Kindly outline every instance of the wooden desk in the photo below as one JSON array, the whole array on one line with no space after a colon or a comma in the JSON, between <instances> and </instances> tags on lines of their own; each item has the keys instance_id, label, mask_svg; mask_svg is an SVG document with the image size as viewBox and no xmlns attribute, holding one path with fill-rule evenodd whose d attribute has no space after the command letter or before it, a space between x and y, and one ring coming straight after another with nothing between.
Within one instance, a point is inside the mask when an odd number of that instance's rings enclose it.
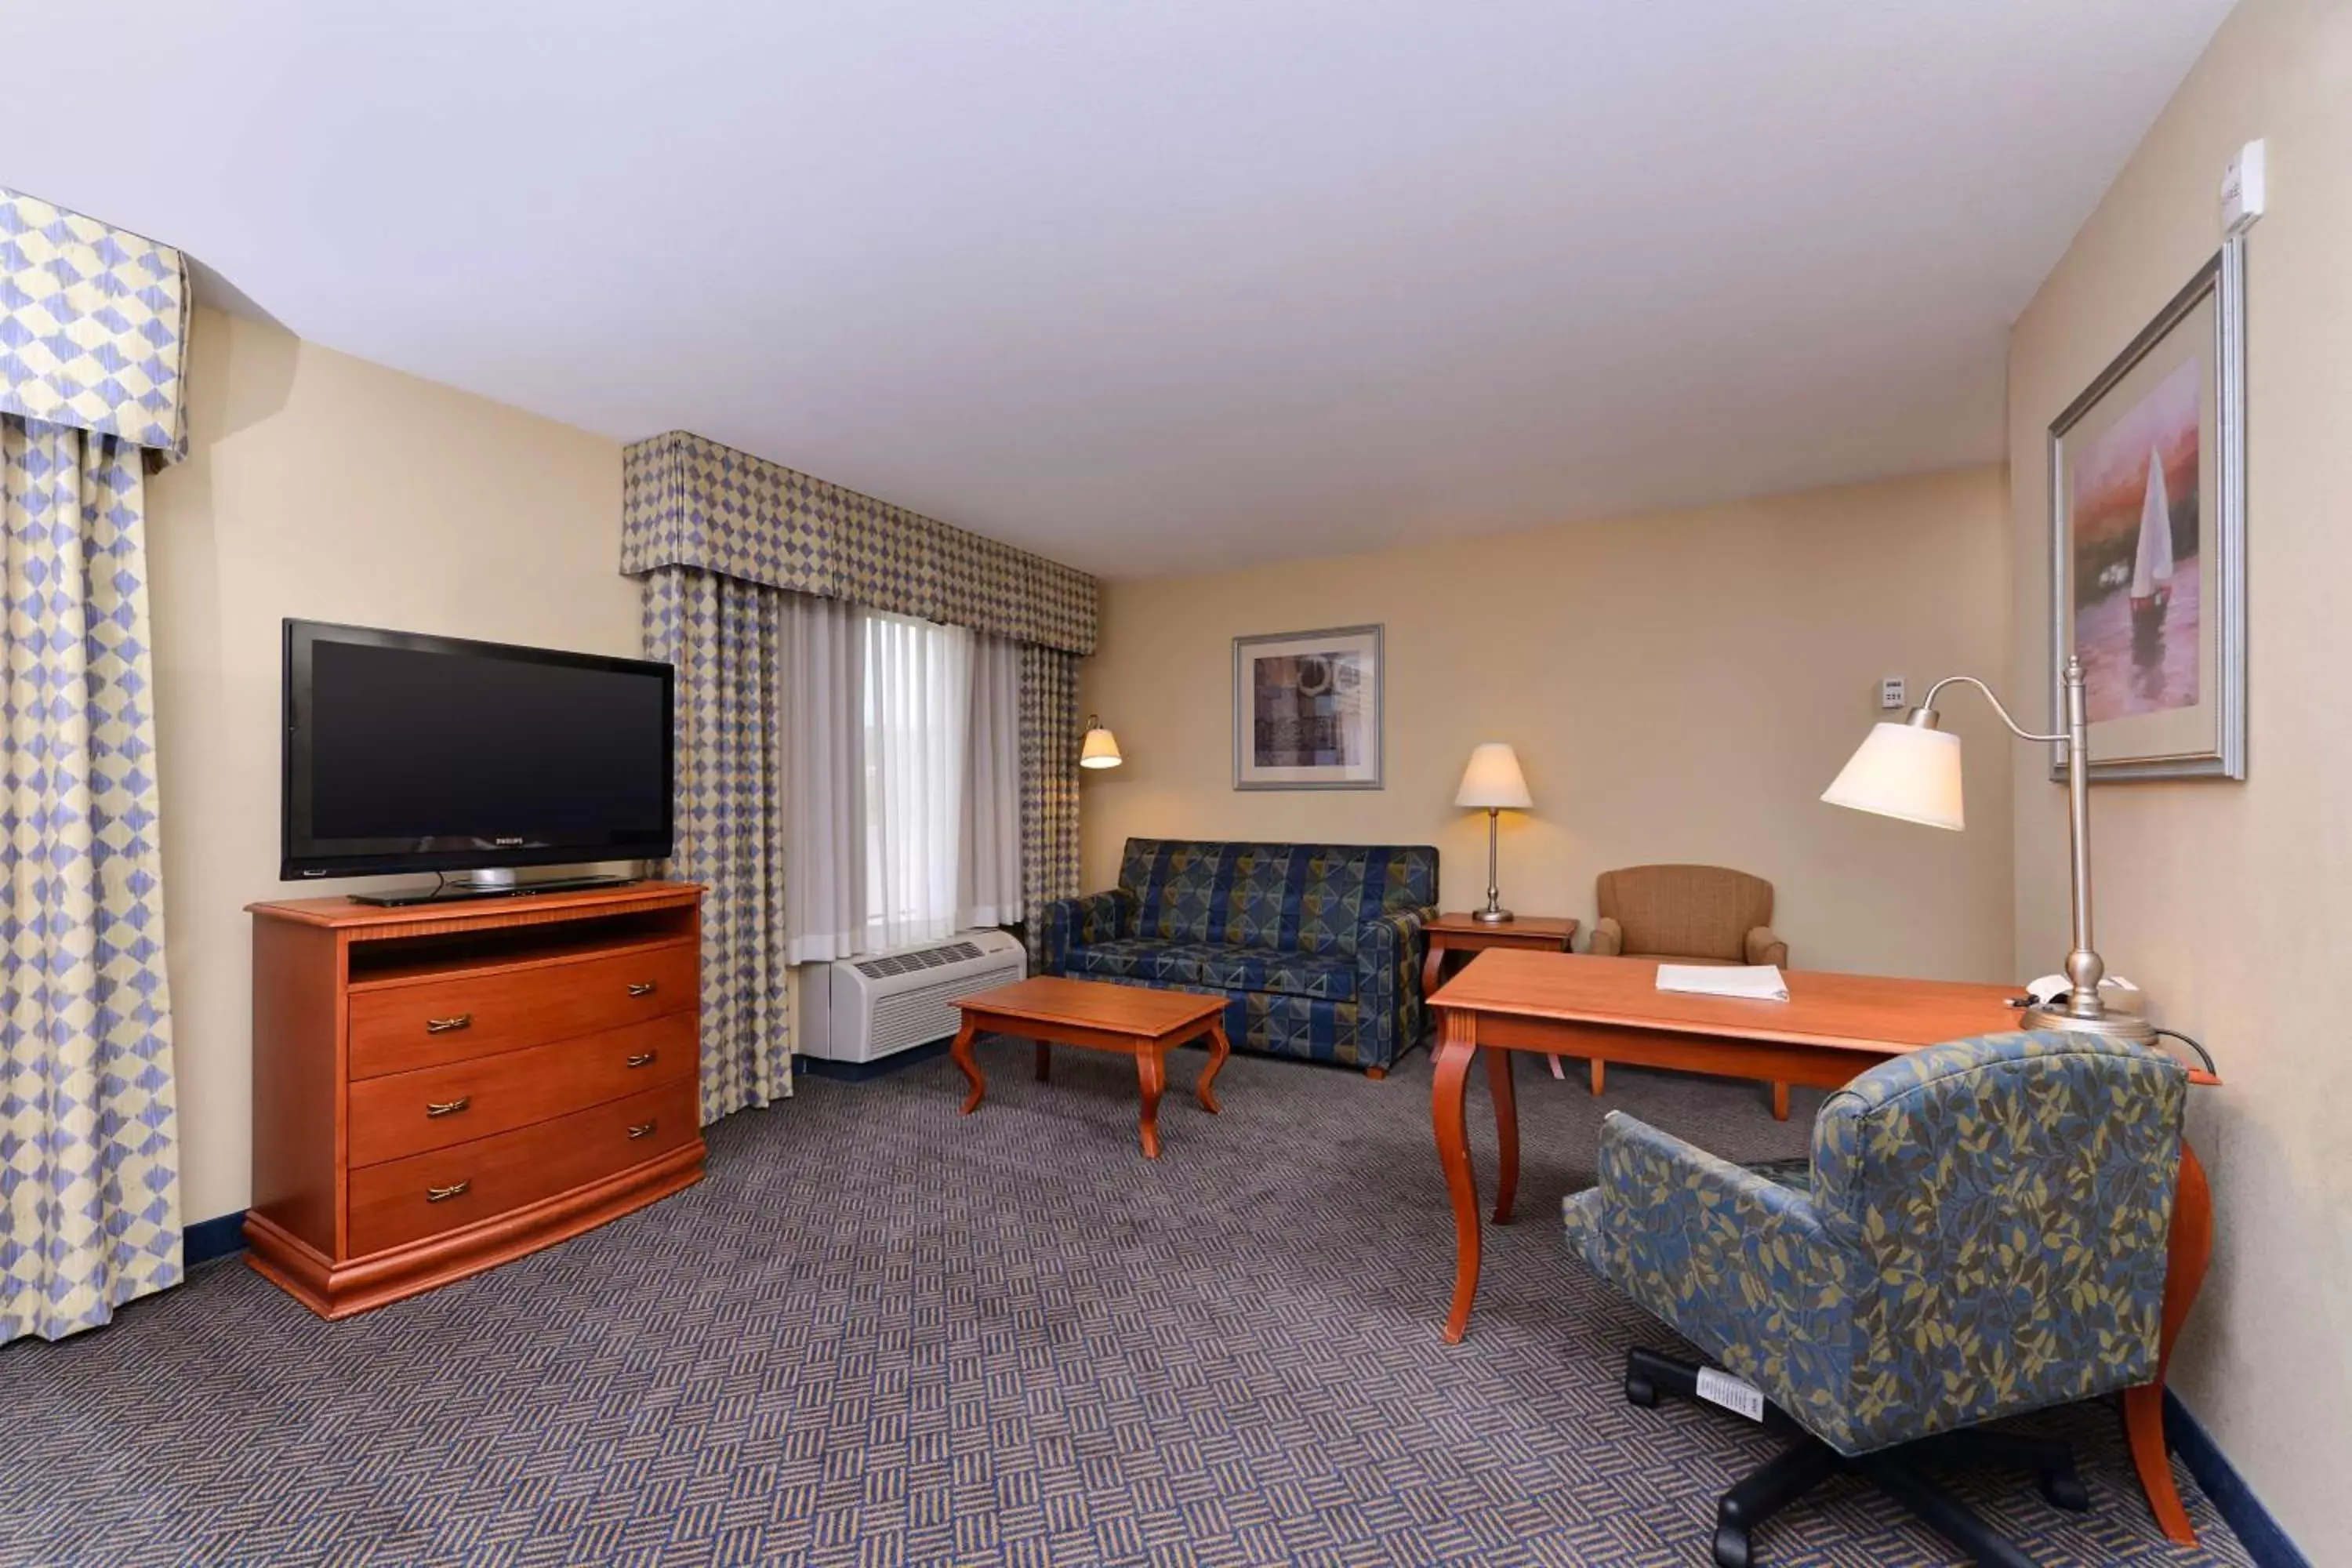
<instances>
[{"instance_id":1,"label":"wooden desk","mask_svg":"<svg viewBox=\"0 0 2352 1568\"><path fill-rule=\"evenodd\" d=\"M1516 1193L1518 1153L1512 1052L1580 1056L1642 1066L1838 1088L1875 1064L1927 1045L2017 1027L2012 987L1790 971L1786 1004L1657 992L1654 960L1496 950L1481 955L1428 1000L1440 1012L1441 1034L1433 1082L1433 1121L1457 1235L1457 1272L1444 1338L1457 1343L1465 1334L1477 1284L1482 1243L1476 1189L1465 1126L1466 1079L1473 1057L1484 1047L1500 1147L1495 1223L1509 1221ZM2158 1378L2125 1394L2126 1430L2136 1467L2158 1521L2176 1542L2196 1539L2171 1479L2162 1427L2163 1373L2210 1260L2212 1224L2210 1190L2196 1154L2184 1142L2169 1248ZM2216 1083L2209 1073L2191 1071L2191 1083Z\"/></svg>"}]
</instances>

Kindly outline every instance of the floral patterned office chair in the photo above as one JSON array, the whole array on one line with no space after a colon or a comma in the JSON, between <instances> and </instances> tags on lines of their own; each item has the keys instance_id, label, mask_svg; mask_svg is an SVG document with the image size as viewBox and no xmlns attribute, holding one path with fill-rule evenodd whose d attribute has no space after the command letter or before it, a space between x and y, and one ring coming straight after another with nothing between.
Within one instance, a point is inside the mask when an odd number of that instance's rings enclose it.
<instances>
[{"instance_id":1,"label":"floral patterned office chair","mask_svg":"<svg viewBox=\"0 0 2352 1568\"><path fill-rule=\"evenodd\" d=\"M1661 1391L1727 1399L1796 1440L1719 1500L1713 1556L1721 1568L1748 1568L1756 1525L1836 1471L1850 1470L1878 1486L1981 1563L2032 1565L2030 1560L1912 1464L1925 1451L2016 1464L2034 1473L2049 1503L2079 1511L2088 1501L2064 1444L1968 1431L1979 1423L2145 1384L2154 1375L2188 1077L2179 1062L2141 1047L2071 1033L1999 1033L1931 1047L1870 1069L1826 1100L1814 1124L1811 1160L1741 1168L1618 1112L1603 1122L1596 1185L1562 1205L1572 1251L1740 1380L1643 1350L1628 1357L1627 1397L1652 1405Z\"/></svg>"}]
</instances>

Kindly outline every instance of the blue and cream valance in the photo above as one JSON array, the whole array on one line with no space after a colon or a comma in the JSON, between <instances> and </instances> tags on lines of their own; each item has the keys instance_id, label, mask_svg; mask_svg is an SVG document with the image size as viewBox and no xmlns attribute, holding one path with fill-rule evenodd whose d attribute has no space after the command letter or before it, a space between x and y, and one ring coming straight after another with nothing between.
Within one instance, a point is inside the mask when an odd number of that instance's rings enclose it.
<instances>
[{"instance_id":1,"label":"blue and cream valance","mask_svg":"<svg viewBox=\"0 0 2352 1568\"><path fill-rule=\"evenodd\" d=\"M1098 584L1087 574L686 432L675 431L636 442L625 449L622 570L635 575L674 565L712 572L793 592L848 599L874 609L915 616L1079 655L1094 651Z\"/></svg>"},{"instance_id":2,"label":"blue and cream valance","mask_svg":"<svg viewBox=\"0 0 2352 1568\"><path fill-rule=\"evenodd\" d=\"M183 374L191 299L185 265L180 251L31 196L0 187L0 413L124 438L173 461L184 455L186 445Z\"/></svg>"}]
</instances>

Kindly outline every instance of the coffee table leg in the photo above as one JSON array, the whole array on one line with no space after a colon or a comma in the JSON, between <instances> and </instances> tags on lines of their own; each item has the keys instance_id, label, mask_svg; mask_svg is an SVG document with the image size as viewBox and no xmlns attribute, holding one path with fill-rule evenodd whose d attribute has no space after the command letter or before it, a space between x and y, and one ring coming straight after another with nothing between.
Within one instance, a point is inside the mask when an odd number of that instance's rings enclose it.
<instances>
[{"instance_id":1,"label":"coffee table leg","mask_svg":"<svg viewBox=\"0 0 2352 1568\"><path fill-rule=\"evenodd\" d=\"M1143 1043L1137 1047L1136 1057L1141 1100L1139 1122L1142 1150L1147 1158L1158 1159L1160 1153L1158 1118L1159 1106L1165 1086L1163 1047Z\"/></svg>"},{"instance_id":2,"label":"coffee table leg","mask_svg":"<svg viewBox=\"0 0 2352 1568\"><path fill-rule=\"evenodd\" d=\"M1037 1082L1050 1082L1051 1047L1047 1042L1039 1039L1034 1045L1034 1076Z\"/></svg>"},{"instance_id":3,"label":"coffee table leg","mask_svg":"<svg viewBox=\"0 0 2352 1568\"><path fill-rule=\"evenodd\" d=\"M1209 1038L1210 1059L1196 1082L1196 1096L1202 1108L1213 1115L1222 1110L1213 1094L1213 1083L1230 1054L1229 1041L1221 1021L1213 1021L1210 1026Z\"/></svg>"},{"instance_id":4,"label":"coffee table leg","mask_svg":"<svg viewBox=\"0 0 2352 1568\"><path fill-rule=\"evenodd\" d=\"M1488 1047L1486 1056L1498 1141L1498 1190L1493 1217L1496 1224L1506 1224L1511 1219L1518 1172L1518 1127L1516 1109L1513 1052L1505 1048Z\"/></svg>"},{"instance_id":5,"label":"coffee table leg","mask_svg":"<svg viewBox=\"0 0 2352 1568\"><path fill-rule=\"evenodd\" d=\"M977 1109L984 1097L985 1082L971 1051L971 1043L976 1032L976 1025L968 1018L961 1026L950 1047L950 1058L968 1079L971 1087L961 1112L967 1116Z\"/></svg>"},{"instance_id":6,"label":"coffee table leg","mask_svg":"<svg viewBox=\"0 0 2352 1568\"><path fill-rule=\"evenodd\" d=\"M1452 1305L1443 1334L1447 1343L1458 1343L1462 1340L1475 1297L1480 1264L1480 1219L1465 1122L1466 1076L1475 1051L1474 1014L1448 1009L1442 1011L1442 1037L1433 1078L1433 1119L1437 1147L1449 1194L1457 1237L1457 1270Z\"/></svg>"}]
</instances>

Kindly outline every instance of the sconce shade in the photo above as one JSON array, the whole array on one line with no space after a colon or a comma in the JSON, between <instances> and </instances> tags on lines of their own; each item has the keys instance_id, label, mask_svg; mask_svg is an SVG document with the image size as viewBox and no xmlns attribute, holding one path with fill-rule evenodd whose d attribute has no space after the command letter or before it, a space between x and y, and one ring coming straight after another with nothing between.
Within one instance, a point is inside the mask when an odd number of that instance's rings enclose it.
<instances>
[{"instance_id":1,"label":"sconce shade","mask_svg":"<svg viewBox=\"0 0 2352 1568\"><path fill-rule=\"evenodd\" d=\"M1461 781L1455 802L1456 807L1487 809L1529 809L1531 798L1513 747L1506 742L1483 742L1475 748Z\"/></svg>"},{"instance_id":2,"label":"sconce shade","mask_svg":"<svg viewBox=\"0 0 2352 1568\"><path fill-rule=\"evenodd\" d=\"M1106 769L1120 766L1124 760L1114 733L1100 724L1097 717L1090 715L1087 729L1083 741L1079 763L1082 767L1093 769Z\"/></svg>"},{"instance_id":3,"label":"sconce shade","mask_svg":"<svg viewBox=\"0 0 2352 1568\"><path fill-rule=\"evenodd\" d=\"M1907 723L1878 722L1821 798L1828 803L1910 822L1958 831L1964 828L1961 752L1959 737L1941 731Z\"/></svg>"}]
</instances>

